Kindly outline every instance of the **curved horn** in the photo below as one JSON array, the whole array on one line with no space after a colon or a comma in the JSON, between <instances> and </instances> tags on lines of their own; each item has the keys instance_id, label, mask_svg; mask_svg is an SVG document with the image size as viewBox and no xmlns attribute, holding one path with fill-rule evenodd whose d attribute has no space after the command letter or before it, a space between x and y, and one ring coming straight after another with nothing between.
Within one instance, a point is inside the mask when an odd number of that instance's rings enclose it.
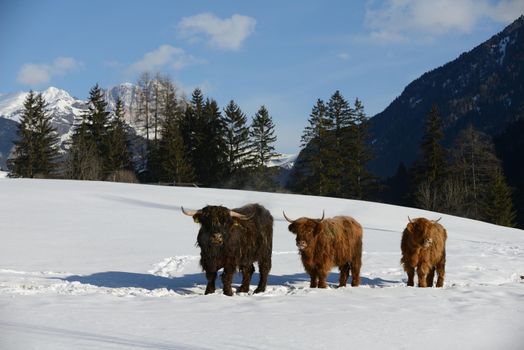
<instances>
[{"instance_id":1,"label":"curved horn","mask_svg":"<svg viewBox=\"0 0 524 350\"><path fill-rule=\"evenodd\" d=\"M412 219L408 216L408 221L411 223L413 223Z\"/></svg>"},{"instance_id":2,"label":"curved horn","mask_svg":"<svg viewBox=\"0 0 524 350\"><path fill-rule=\"evenodd\" d=\"M438 218L437 220L433 220L434 223L438 223L442 218L443 217Z\"/></svg>"},{"instance_id":3,"label":"curved horn","mask_svg":"<svg viewBox=\"0 0 524 350\"><path fill-rule=\"evenodd\" d=\"M231 217L235 217L241 220L248 220L252 218L253 216L254 215L249 216L249 217L245 215L238 213L232 210L229 211Z\"/></svg>"},{"instance_id":4,"label":"curved horn","mask_svg":"<svg viewBox=\"0 0 524 350\"><path fill-rule=\"evenodd\" d=\"M199 212L198 210L185 210L181 205L181 209L184 214L188 216L193 216Z\"/></svg>"},{"instance_id":5,"label":"curved horn","mask_svg":"<svg viewBox=\"0 0 524 350\"><path fill-rule=\"evenodd\" d=\"M325 215L325 211L323 210L322 218L318 220L320 221L318 222L320 222L324 219Z\"/></svg>"},{"instance_id":6,"label":"curved horn","mask_svg":"<svg viewBox=\"0 0 524 350\"><path fill-rule=\"evenodd\" d=\"M286 215L284 211L283 210L283 215L286 220L291 223L295 222L294 221L294 220L289 219Z\"/></svg>"}]
</instances>

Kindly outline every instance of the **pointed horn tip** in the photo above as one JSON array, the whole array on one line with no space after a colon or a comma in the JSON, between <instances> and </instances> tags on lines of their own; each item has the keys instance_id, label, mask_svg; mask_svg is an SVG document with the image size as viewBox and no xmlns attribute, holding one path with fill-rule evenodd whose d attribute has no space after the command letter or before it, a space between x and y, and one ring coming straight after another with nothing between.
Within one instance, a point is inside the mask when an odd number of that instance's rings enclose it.
<instances>
[{"instance_id":1,"label":"pointed horn tip","mask_svg":"<svg viewBox=\"0 0 524 350\"><path fill-rule=\"evenodd\" d=\"M193 216L199 211L195 210L185 210L182 205L181 207L181 211L184 212L182 213L188 216Z\"/></svg>"},{"instance_id":2,"label":"pointed horn tip","mask_svg":"<svg viewBox=\"0 0 524 350\"><path fill-rule=\"evenodd\" d=\"M286 220L287 221L291 223L295 222L294 221L294 220L289 219L286 215L284 211L283 210L283 215Z\"/></svg>"}]
</instances>

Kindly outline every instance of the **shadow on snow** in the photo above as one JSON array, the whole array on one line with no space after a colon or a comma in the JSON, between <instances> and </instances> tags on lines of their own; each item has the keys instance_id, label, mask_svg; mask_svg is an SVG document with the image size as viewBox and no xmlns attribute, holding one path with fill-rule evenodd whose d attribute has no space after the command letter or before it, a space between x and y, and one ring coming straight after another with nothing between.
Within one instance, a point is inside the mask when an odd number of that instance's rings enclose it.
<instances>
[{"instance_id":1,"label":"shadow on snow","mask_svg":"<svg viewBox=\"0 0 524 350\"><path fill-rule=\"evenodd\" d=\"M92 285L100 287L113 288L140 288L152 291L156 289L166 288L180 294L195 294L194 288L198 288L203 289L207 282L203 273L189 274L178 277L165 277L149 274L115 271L106 271L82 276L78 275L74 275L59 279L66 281ZM270 275L268 279L268 286L280 285L301 284L305 283L309 284L310 278L306 273L299 273L290 275ZM382 287L403 283L400 281L387 280L379 278L371 278L361 277L361 286ZM334 272L329 275L327 281L331 287L336 287L338 284L339 272ZM235 273L234 286L238 287L241 282L241 274ZM251 283L252 285L257 284L259 280L259 273L254 273ZM221 288L220 273L217 279L217 288Z\"/></svg>"}]
</instances>

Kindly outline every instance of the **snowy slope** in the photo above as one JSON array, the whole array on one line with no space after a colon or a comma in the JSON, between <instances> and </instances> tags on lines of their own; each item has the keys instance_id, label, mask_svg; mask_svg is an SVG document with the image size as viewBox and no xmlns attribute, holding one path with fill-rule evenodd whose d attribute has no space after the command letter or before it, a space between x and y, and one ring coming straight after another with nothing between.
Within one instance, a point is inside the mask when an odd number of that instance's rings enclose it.
<instances>
[{"instance_id":1,"label":"snowy slope","mask_svg":"<svg viewBox=\"0 0 524 350\"><path fill-rule=\"evenodd\" d=\"M419 289L405 287L405 276L399 264L401 231L407 222L407 216L436 218L443 215L407 208L340 199L226 190L182 188L88 182L9 179L0 179L0 349L344 349L348 348L381 349L521 349L524 333L524 231L444 215L441 222L448 230L448 256L445 289ZM198 250L195 245L198 226L180 212L180 207L199 208L207 204L221 204L234 207L249 202L260 202L275 216L273 265L267 292L260 295L245 294L226 297L220 293L204 296L205 278L198 265ZM326 290L310 289L296 250L294 241L281 214L283 209L291 217L320 215L324 208L327 215L351 214L364 225L364 256L361 287L334 289L339 274L334 270L329 279L333 286ZM252 285L259 281L256 273Z\"/></svg>"}]
</instances>

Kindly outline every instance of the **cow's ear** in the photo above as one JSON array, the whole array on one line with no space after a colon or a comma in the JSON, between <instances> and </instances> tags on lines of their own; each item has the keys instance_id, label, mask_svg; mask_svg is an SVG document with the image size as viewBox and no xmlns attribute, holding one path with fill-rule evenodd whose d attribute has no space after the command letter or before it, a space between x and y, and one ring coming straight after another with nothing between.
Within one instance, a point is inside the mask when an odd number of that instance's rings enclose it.
<instances>
[{"instance_id":1,"label":"cow's ear","mask_svg":"<svg viewBox=\"0 0 524 350\"><path fill-rule=\"evenodd\" d=\"M192 217L195 223L200 223L201 221L201 214L197 213L198 214L193 215L193 217Z\"/></svg>"}]
</instances>

